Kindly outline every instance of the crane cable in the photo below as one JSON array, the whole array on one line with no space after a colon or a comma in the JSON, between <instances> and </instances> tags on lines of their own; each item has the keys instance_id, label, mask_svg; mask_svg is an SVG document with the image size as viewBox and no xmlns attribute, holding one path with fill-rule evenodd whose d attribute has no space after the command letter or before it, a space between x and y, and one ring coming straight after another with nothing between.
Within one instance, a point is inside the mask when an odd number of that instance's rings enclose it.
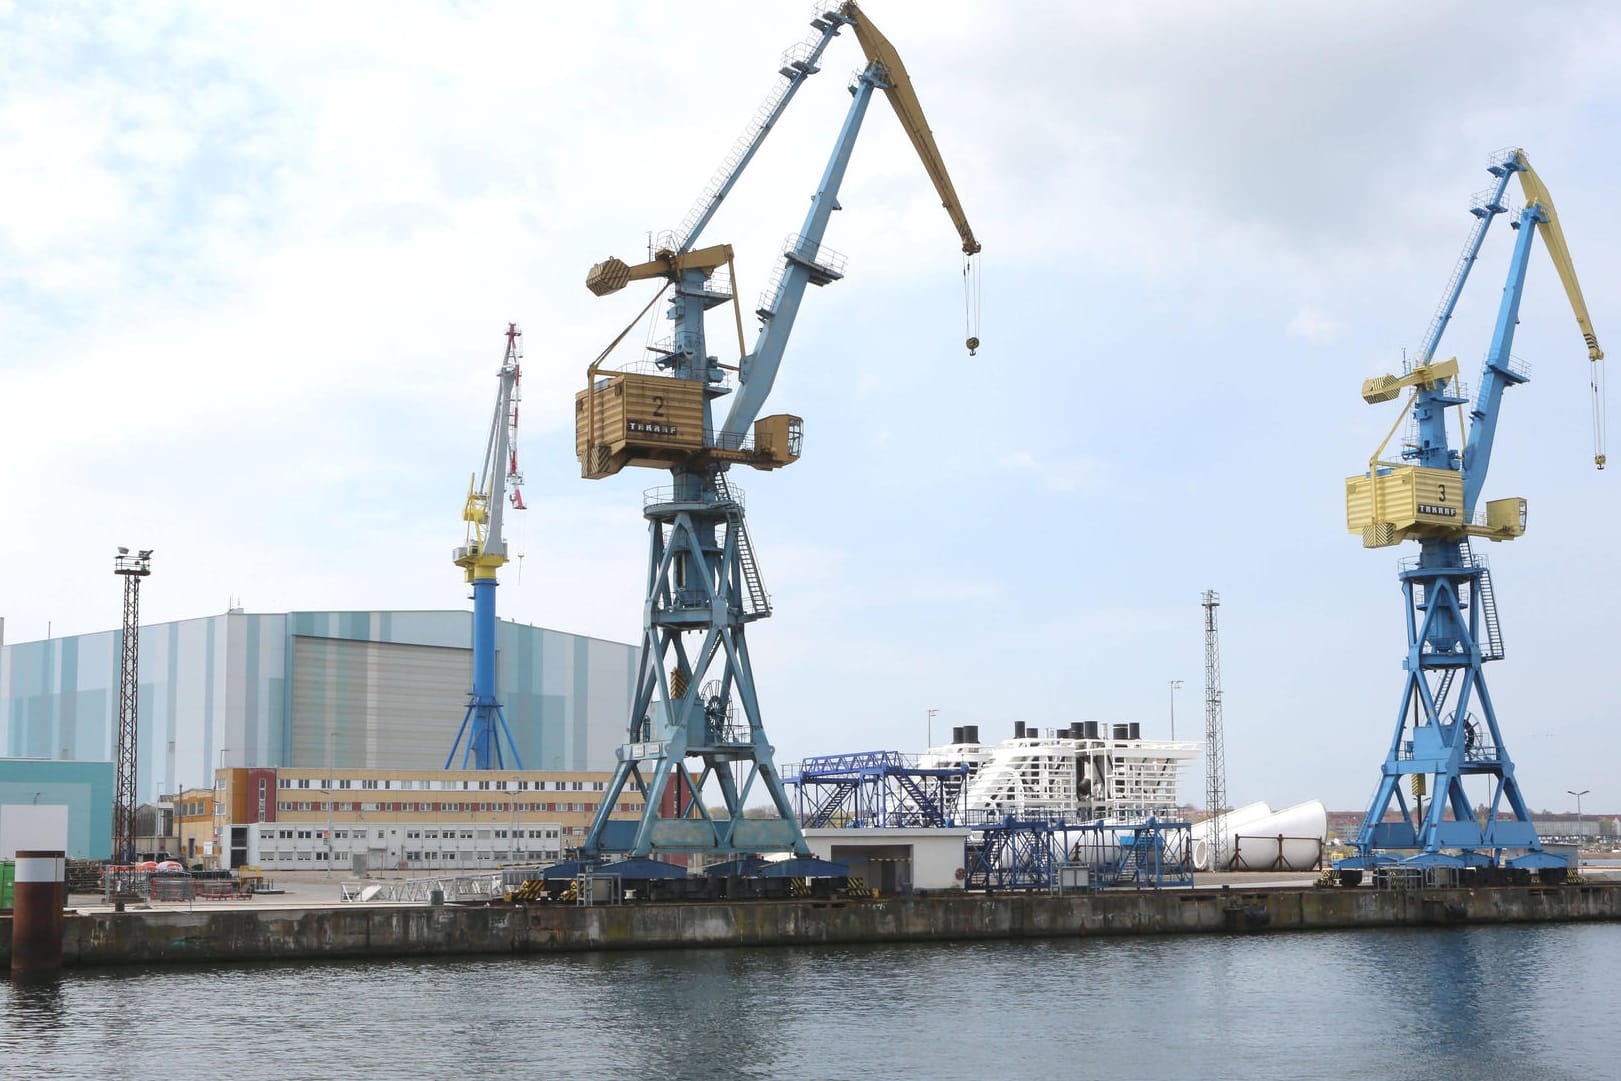
<instances>
[{"instance_id":1,"label":"crane cable","mask_svg":"<svg viewBox=\"0 0 1621 1081\"><path fill-rule=\"evenodd\" d=\"M964 255L963 266L963 279L965 314L965 344L971 356L975 356L980 343L979 334L981 294L981 281L979 265L974 261L974 253Z\"/></svg>"},{"instance_id":2,"label":"crane cable","mask_svg":"<svg viewBox=\"0 0 1621 1081\"><path fill-rule=\"evenodd\" d=\"M1594 445L1594 461L1597 468L1602 471L1607 461L1604 450L1605 438L1605 407L1603 381L1603 371L1600 358L1592 358L1590 366L1590 384L1592 391L1592 402Z\"/></svg>"}]
</instances>

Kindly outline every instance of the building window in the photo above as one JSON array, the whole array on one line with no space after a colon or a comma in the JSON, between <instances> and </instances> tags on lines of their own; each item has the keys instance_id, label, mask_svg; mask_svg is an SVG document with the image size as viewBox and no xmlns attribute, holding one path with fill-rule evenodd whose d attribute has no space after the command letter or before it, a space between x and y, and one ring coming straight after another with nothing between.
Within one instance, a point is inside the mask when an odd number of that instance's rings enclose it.
<instances>
[{"instance_id":1,"label":"building window","mask_svg":"<svg viewBox=\"0 0 1621 1081\"><path fill-rule=\"evenodd\" d=\"M311 781L307 778L300 778L297 782L297 787L300 789L307 789L311 787Z\"/></svg>"},{"instance_id":2,"label":"building window","mask_svg":"<svg viewBox=\"0 0 1621 1081\"><path fill-rule=\"evenodd\" d=\"M379 786L379 782L374 779L366 779L362 781L362 789L376 790Z\"/></svg>"},{"instance_id":3,"label":"building window","mask_svg":"<svg viewBox=\"0 0 1621 1081\"><path fill-rule=\"evenodd\" d=\"M352 779L342 779L338 781L337 788L343 790L352 789Z\"/></svg>"}]
</instances>

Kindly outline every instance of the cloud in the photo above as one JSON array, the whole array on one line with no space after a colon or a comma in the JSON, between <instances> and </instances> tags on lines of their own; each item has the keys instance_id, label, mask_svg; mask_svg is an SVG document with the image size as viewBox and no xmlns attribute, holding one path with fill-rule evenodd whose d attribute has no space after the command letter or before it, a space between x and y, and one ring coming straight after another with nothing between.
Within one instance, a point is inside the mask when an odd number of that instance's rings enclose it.
<instances>
[{"instance_id":1,"label":"cloud","mask_svg":"<svg viewBox=\"0 0 1621 1081\"><path fill-rule=\"evenodd\" d=\"M1286 335L1318 343L1332 343L1343 337L1348 331L1347 325L1324 314L1314 307L1307 305L1300 309L1286 327Z\"/></svg>"}]
</instances>

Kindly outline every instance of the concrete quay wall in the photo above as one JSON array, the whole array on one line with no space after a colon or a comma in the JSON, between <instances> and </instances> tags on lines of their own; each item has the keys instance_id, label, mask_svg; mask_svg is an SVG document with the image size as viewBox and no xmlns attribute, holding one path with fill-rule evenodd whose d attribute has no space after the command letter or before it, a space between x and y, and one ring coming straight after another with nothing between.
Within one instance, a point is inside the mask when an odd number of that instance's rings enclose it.
<instances>
[{"instance_id":1,"label":"concrete quay wall","mask_svg":"<svg viewBox=\"0 0 1621 1081\"><path fill-rule=\"evenodd\" d=\"M255 907L86 913L67 917L63 954L66 966L484 954L524 954L591 950L1076 937L1177 933L1269 933L1282 931L1621 919L1621 884L1422 890L1325 889L1123 892L1071 895L953 895L837 902L721 902L582 907L560 904L479 907L370 905L291 909ZM0 964L9 960L10 920L0 920Z\"/></svg>"}]
</instances>

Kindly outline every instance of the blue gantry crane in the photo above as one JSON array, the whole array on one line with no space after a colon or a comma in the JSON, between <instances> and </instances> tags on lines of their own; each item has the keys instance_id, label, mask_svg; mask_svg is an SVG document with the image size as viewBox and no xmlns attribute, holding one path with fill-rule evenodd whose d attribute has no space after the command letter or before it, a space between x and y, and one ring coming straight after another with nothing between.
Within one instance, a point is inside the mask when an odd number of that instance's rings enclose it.
<instances>
[{"instance_id":1,"label":"blue gantry crane","mask_svg":"<svg viewBox=\"0 0 1621 1081\"><path fill-rule=\"evenodd\" d=\"M524 768L496 693L497 625L495 595L498 569L508 562L506 539L503 530L503 509L509 501L515 510L525 509L521 493L522 476L518 468L516 442L521 374L521 332L515 323L509 323L494 412L487 439L482 471L471 478L463 509L466 532L465 543L453 550L453 562L464 571L474 602L472 631L473 681L466 711L444 768L453 768L459 749L462 753L461 768L487 769Z\"/></svg>"},{"instance_id":2,"label":"blue gantry crane","mask_svg":"<svg viewBox=\"0 0 1621 1081\"><path fill-rule=\"evenodd\" d=\"M1511 352L1533 240L1539 233L1560 277L1588 350L1593 397L1595 465L1604 467L1601 353L1551 198L1521 149L1496 154L1488 167L1496 183L1472 209L1476 224L1418 353L1402 374L1365 380L1361 394L1369 404L1394 400L1407 390L1411 431L1396 462L1381 459L1402 418L1371 457L1367 473L1347 479L1347 526L1370 548L1417 540L1420 553L1403 561L1399 575L1406 601L1407 669L1394 733L1377 788L1349 857L1334 864L1343 882L1354 884L1366 872L1394 865L1416 868L1508 867L1539 871L1551 879L1563 875L1564 859L1544 851L1521 792L1486 683L1484 665L1505 655L1489 569L1471 539L1510 540L1524 534L1527 502L1517 497L1478 502L1489 468L1505 390L1528 381L1530 372ZM1503 197L1513 177L1519 177L1526 201L1512 221L1517 235L1490 346L1473 406L1459 383L1457 359L1435 360L1434 356L1492 220L1507 211ZM1468 777L1488 780L1483 814L1472 804L1463 784ZM1460 410L1461 450L1448 444L1448 411ZM1461 413L1469 408L1466 432Z\"/></svg>"},{"instance_id":3,"label":"blue gantry crane","mask_svg":"<svg viewBox=\"0 0 1621 1081\"><path fill-rule=\"evenodd\" d=\"M660 238L648 261L633 267L613 257L590 268L586 285L600 297L636 280L662 279L666 284L643 313L668 291L672 335L652 347L652 362L609 372L601 367L613 345L589 367L587 389L576 398L576 448L585 478L603 478L632 465L670 470L671 483L644 495L650 540L642 648L627 731L615 774L581 851L586 858L621 852L636 858L668 852L736 855L770 851L809 854L766 739L745 633L747 625L772 613L746 526L742 494L727 482L732 464L771 470L798 460L803 421L792 415L759 416L779 369L806 288L842 279L845 261L821 243L873 91L883 89L914 145L961 237L965 257L979 252L908 77L895 51L853 2L821 9L812 19L812 37L785 53L774 88L679 229ZM848 26L868 58L850 90L853 98L811 206L756 310L761 325L752 350L746 346L728 244L697 247L699 238L834 37ZM706 311L731 303L740 354L735 366L711 356L703 322ZM636 822L608 819L626 785L641 793L645 810ZM725 814L712 814L703 796L711 782L719 788ZM757 784L771 807L742 813ZM713 407L725 394L733 397L724 420L717 423ZM977 348L970 305L969 349Z\"/></svg>"}]
</instances>

